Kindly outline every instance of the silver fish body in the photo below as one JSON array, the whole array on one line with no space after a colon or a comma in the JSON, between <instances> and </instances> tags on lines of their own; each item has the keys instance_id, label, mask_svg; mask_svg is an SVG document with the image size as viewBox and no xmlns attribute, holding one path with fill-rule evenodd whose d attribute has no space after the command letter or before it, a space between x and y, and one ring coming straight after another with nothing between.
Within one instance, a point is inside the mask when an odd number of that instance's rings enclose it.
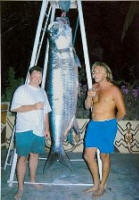
<instances>
[{"instance_id":1,"label":"silver fish body","mask_svg":"<svg viewBox=\"0 0 139 200\"><path fill-rule=\"evenodd\" d=\"M56 153L64 156L65 154L63 146L63 142L68 132L72 126L75 118L77 101L78 93L78 67L79 63L76 55L72 46L72 34L70 26L68 24L64 24L58 21L59 22L54 22L50 29L49 28L50 34L50 39L49 64L48 71L47 88L47 92L52 111L50 114L50 122L52 141L51 153Z\"/></svg>"}]
</instances>

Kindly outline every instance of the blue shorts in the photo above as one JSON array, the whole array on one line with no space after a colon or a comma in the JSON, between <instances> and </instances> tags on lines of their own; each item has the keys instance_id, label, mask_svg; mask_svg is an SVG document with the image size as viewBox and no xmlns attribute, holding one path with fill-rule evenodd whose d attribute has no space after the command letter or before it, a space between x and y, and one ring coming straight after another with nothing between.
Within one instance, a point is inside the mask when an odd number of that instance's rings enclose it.
<instances>
[{"instance_id":1,"label":"blue shorts","mask_svg":"<svg viewBox=\"0 0 139 200\"><path fill-rule=\"evenodd\" d=\"M35 153L40 154L45 152L45 139L44 137L40 137L32 133L34 132L30 130L29 131L21 132L16 132L16 151L19 156L28 156L30 152L31 153Z\"/></svg>"},{"instance_id":2,"label":"blue shorts","mask_svg":"<svg viewBox=\"0 0 139 200\"><path fill-rule=\"evenodd\" d=\"M112 120L100 121L95 121L91 120L88 125L86 133L84 143L85 141L85 148L88 148L95 147L99 149L101 153L112 153L114 150L114 141L116 134L117 130L117 126L116 119L110 119Z\"/></svg>"}]
</instances>

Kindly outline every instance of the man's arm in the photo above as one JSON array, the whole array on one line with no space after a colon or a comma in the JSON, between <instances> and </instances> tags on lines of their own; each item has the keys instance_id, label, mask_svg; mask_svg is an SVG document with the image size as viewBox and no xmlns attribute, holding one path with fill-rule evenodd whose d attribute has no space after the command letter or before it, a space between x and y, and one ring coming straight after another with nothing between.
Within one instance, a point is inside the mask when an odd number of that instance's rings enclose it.
<instances>
[{"instance_id":1,"label":"man's arm","mask_svg":"<svg viewBox=\"0 0 139 200\"><path fill-rule=\"evenodd\" d=\"M45 116L45 135L47 138L50 134L49 125L49 115L48 112Z\"/></svg>"},{"instance_id":2,"label":"man's arm","mask_svg":"<svg viewBox=\"0 0 139 200\"><path fill-rule=\"evenodd\" d=\"M42 109L44 105L42 102L40 102L30 105L24 105L17 108L10 110L13 112L26 112L35 110Z\"/></svg>"},{"instance_id":3,"label":"man's arm","mask_svg":"<svg viewBox=\"0 0 139 200\"><path fill-rule=\"evenodd\" d=\"M93 99L96 95L96 92L94 87L93 86L94 89L88 91L87 93L87 97L85 101L85 107L86 109L90 109L93 105Z\"/></svg>"},{"instance_id":4,"label":"man's arm","mask_svg":"<svg viewBox=\"0 0 139 200\"><path fill-rule=\"evenodd\" d=\"M113 93L114 97L117 110L116 119L118 120L122 120L126 113L125 105L123 96L119 88L115 87L113 91Z\"/></svg>"},{"instance_id":5,"label":"man's arm","mask_svg":"<svg viewBox=\"0 0 139 200\"><path fill-rule=\"evenodd\" d=\"M91 97L87 95L87 97L85 101L85 107L86 109L90 109L92 106L92 97Z\"/></svg>"}]
</instances>

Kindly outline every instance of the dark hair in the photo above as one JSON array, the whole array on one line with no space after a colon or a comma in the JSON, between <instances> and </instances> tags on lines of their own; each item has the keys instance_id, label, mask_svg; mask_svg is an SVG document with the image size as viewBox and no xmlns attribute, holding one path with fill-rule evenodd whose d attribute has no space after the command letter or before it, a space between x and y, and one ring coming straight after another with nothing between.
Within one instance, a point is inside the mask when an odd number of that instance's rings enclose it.
<instances>
[{"instance_id":1,"label":"dark hair","mask_svg":"<svg viewBox=\"0 0 139 200\"><path fill-rule=\"evenodd\" d=\"M42 68L41 68L38 66L34 66L30 68L29 71L30 75L31 75L33 71L37 71L42 73Z\"/></svg>"}]
</instances>

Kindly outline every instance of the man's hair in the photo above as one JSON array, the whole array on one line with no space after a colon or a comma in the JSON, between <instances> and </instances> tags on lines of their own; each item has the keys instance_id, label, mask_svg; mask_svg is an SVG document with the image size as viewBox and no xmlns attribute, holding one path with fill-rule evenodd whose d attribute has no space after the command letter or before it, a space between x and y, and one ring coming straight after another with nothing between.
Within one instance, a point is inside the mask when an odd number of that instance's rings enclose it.
<instances>
[{"instance_id":1,"label":"man's hair","mask_svg":"<svg viewBox=\"0 0 139 200\"><path fill-rule=\"evenodd\" d=\"M113 81L113 77L112 72L110 68L106 63L97 61L97 62L94 63L92 67L92 71L93 71L95 67L99 66L104 68L106 71L107 77L106 77L108 81L112 82Z\"/></svg>"},{"instance_id":2,"label":"man's hair","mask_svg":"<svg viewBox=\"0 0 139 200\"><path fill-rule=\"evenodd\" d=\"M42 68L41 68L38 66L34 66L30 68L29 71L30 76L31 75L33 71L37 71L42 73Z\"/></svg>"}]
</instances>

